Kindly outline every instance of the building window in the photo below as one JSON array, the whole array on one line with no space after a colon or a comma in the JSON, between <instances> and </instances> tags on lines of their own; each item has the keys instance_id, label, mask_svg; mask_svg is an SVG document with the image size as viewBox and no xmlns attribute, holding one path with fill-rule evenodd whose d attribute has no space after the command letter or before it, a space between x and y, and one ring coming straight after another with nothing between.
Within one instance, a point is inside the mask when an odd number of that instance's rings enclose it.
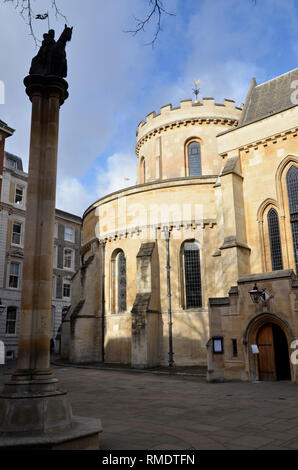
<instances>
[{"instance_id":1,"label":"building window","mask_svg":"<svg viewBox=\"0 0 298 470\"><path fill-rule=\"evenodd\" d=\"M145 159L146 158L142 157L140 163L140 182L141 184L146 182L146 168Z\"/></svg>"},{"instance_id":2,"label":"building window","mask_svg":"<svg viewBox=\"0 0 298 470\"><path fill-rule=\"evenodd\" d=\"M55 336L55 332L56 316L56 308L53 304L52 306L51 317L51 338L54 338Z\"/></svg>"},{"instance_id":3,"label":"building window","mask_svg":"<svg viewBox=\"0 0 298 470\"><path fill-rule=\"evenodd\" d=\"M279 270L283 270L282 252L280 235L279 220L277 210L273 209L273 208L269 210L267 217L268 225L268 230L270 245L271 259L272 267L272 271Z\"/></svg>"},{"instance_id":4,"label":"building window","mask_svg":"<svg viewBox=\"0 0 298 470\"><path fill-rule=\"evenodd\" d=\"M64 256L63 267L66 269L73 269L73 264L74 264L73 260L73 256L74 254L73 250L69 249L70 248L65 248L64 251Z\"/></svg>"},{"instance_id":5,"label":"building window","mask_svg":"<svg viewBox=\"0 0 298 470\"><path fill-rule=\"evenodd\" d=\"M7 307L6 327L6 335L15 335L16 333L16 328L17 312L17 308L15 307Z\"/></svg>"},{"instance_id":6,"label":"building window","mask_svg":"<svg viewBox=\"0 0 298 470\"><path fill-rule=\"evenodd\" d=\"M237 339L232 339L232 357L234 358L238 357L238 352Z\"/></svg>"},{"instance_id":7,"label":"building window","mask_svg":"<svg viewBox=\"0 0 298 470\"><path fill-rule=\"evenodd\" d=\"M199 142L197 141L192 141L187 145L188 167L188 175L191 176L201 176L202 174L201 161L201 146Z\"/></svg>"},{"instance_id":8,"label":"building window","mask_svg":"<svg viewBox=\"0 0 298 470\"><path fill-rule=\"evenodd\" d=\"M286 177L289 203L290 220L292 232L294 253L296 270L296 274L298 274L298 169L296 166L292 166L289 170Z\"/></svg>"},{"instance_id":9,"label":"building window","mask_svg":"<svg viewBox=\"0 0 298 470\"><path fill-rule=\"evenodd\" d=\"M58 246L56 245L54 245L53 258L53 267L56 268L57 268L57 264L58 250Z\"/></svg>"},{"instance_id":10,"label":"building window","mask_svg":"<svg viewBox=\"0 0 298 470\"><path fill-rule=\"evenodd\" d=\"M20 279L20 263L14 262L10 262L9 269L9 288L19 289Z\"/></svg>"},{"instance_id":11,"label":"building window","mask_svg":"<svg viewBox=\"0 0 298 470\"><path fill-rule=\"evenodd\" d=\"M15 354L13 350L10 350L6 352L6 359L9 360L13 360L15 358Z\"/></svg>"},{"instance_id":12,"label":"building window","mask_svg":"<svg viewBox=\"0 0 298 470\"><path fill-rule=\"evenodd\" d=\"M123 252L122 251L118 254L117 258L118 270L118 312L122 312L126 311L127 307L126 306L126 260Z\"/></svg>"},{"instance_id":13,"label":"building window","mask_svg":"<svg viewBox=\"0 0 298 470\"><path fill-rule=\"evenodd\" d=\"M16 169L17 169L17 162L14 160L9 159L7 160L10 167Z\"/></svg>"},{"instance_id":14,"label":"building window","mask_svg":"<svg viewBox=\"0 0 298 470\"><path fill-rule=\"evenodd\" d=\"M113 253L111 261L111 279L112 283L111 298L111 311L115 313L119 313L127 311L127 303L126 280L126 259L123 251L118 250Z\"/></svg>"},{"instance_id":15,"label":"building window","mask_svg":"<svg viewBox=\"0 0 298 470\"><path fill-rule=\"evenodd\" d=\"M58 236L58 225L59 224L55 223L54 230L54 236L57 240Z\"/></svg>"},{"instance_id":16,"label":"building window","mask_svg":"<svg viewBox=\"0 0 298 470\"><path fill-rule=\"evenodd\" d=\"M20 206L23 205L24 188L22 186L16 185L15 190L15 204L20 205Z\"/></svg>"},{"instance_id":17,"label":"building window","mask_svg":"<svg viewBox=\"0 0 298 470\"><path fill-rule=\"evenodd\" d=\"M12 231L12 244L17 245L21 245L22 229L22 223L17 222L13 222Z\"/></svg>"},{"instance_id":18,"label":"building window","mask_svg":"<svg viewBox=\"0 0 298 470\"><path fill-rule=\"evenodd\" d=\"M184 277L185 302L186 309L197 308L202 307L202 294L201 283L200 260L200 252L198 244L195 242L185 242L183 246Z\"/></svg>"},{"instance_id":19,"label":"building window","mask_svg":"<svg viewBox=\"0 0 298 470\"><path fill-rule=\"evenodd\" d=\"M55 274L52 278L52 298L55 299L56 297L56 278Z\"/></svg>"},{"instance_id":20,"label":"building window","mask_svg":"<svg viewBox=\"0 0 298 470\"><path fill-rule=\"evenodd\" d=\"M74 240L74 231L72 227L66 226L65 229L64 239L67 241L73 242Z\"/></svg>"},{"instance_id":21,"label":"building window","mask_svg":"<svg viewBox=\"0 0 298 470\"><path fill-rule=\"evenodd\" d=\"M65 298L70 299L71 295L71 282L68 280L63 280L63 298Z\"/></svg>"}]
</instances>

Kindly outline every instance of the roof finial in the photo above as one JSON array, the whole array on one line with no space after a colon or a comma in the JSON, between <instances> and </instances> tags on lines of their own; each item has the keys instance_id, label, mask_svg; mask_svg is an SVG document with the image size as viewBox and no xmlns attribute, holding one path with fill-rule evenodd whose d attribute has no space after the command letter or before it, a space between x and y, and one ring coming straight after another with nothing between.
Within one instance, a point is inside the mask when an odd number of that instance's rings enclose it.
<instances>
[{"instance_id":1,"label":"roof finial","mask_svg":"<svg viewBox=\"0 0 298 470\"><path fill-rule=\"evenodd\" d=\"M201 80L197 80L194 82L195 88L193 88L193 93L195 94L196 98L197 99L193 102L196 104L199 103L198 96L200 92L200 89L198 88L198 84L200 81Z\"/></svg>"}]
</instances>

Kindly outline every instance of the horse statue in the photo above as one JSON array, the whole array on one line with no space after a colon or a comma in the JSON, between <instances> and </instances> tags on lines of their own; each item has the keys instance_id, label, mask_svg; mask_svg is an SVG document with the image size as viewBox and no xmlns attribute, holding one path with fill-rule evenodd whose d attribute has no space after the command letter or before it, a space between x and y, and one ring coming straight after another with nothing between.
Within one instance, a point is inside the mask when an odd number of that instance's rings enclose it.
<instances>
[{"instance_id":1,"label":"horse statue","mask_svg":"<svg viewBox=\"0 0 298 470\"><path fill-rule=\"evenodd\" d=\"M67 75L67 64L65 48L67 42L71 40L73 27L68 27L66 25L61 35L57 41L55 41L55 31L51 30L43 35L43 42L37 55L32 60L31 67L29 73L31 75L53 75L65 78Z\"/></svg>"}]
</instances>

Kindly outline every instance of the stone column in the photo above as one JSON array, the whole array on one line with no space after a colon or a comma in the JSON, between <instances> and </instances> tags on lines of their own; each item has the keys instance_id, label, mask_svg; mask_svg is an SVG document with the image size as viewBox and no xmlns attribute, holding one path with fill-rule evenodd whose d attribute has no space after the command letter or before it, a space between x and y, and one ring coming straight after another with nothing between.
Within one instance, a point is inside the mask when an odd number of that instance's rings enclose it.
<instances>
[{"instance_id":1,"label":"stone column","mask_svg":"<svg viewBox=\"0 0 298 470\"><path fill-rule=\"evenodd\" d=\"M54 76L29 75L24 81L27 93L32 103L32 113L26 219L22 284L21 313L17 369L13 374L10 381L5 384L4 390L0 396L0 447L33 448L40 446L56 450L63 441L63 448L71 449L75 441L76 448L99 448L99 433L102 429L100 421L81 418L73 418L70 404L66 392L58 389L58 382L50 368L50 344L51 322L53 254L58 135L60 107L68 96L68 84L64 79Z\"/></svg>"},{"instance_id":2,"label":"stone column","mask_svg":"<svg viewBox=\"0 0 298 470\"><path fill-rule=\"evenodd\" d=\"M68 95L67 91L68 85L66 81L58 77L47 76L43 77L31 75L25 78L26 91L32 103L32 115L27 203L22 284L21 313L17 369L13 375L13 380L29 379L34 380L49 378L53 375L50 369L50 333L52 294L53 251L55 212L57 157L59 118L59 108Z\"/></svg>"}]
</instances>

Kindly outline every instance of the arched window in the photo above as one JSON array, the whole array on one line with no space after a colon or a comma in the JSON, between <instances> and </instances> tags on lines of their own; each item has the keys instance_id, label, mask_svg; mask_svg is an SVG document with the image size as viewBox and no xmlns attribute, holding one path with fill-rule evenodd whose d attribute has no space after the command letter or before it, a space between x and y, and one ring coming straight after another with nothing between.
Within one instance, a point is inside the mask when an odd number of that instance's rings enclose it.
<instances>
[{"instance_id":1,"label":"arched window","mask_svg":"<svg viewBox=\"0 0 298 470\"><path fill-rule=\"evenodd\" d=\"M112 298L111 299L111 311L114 313L119 313L127 311L126 288L126 259L124 254L122 250L116 250L112 256L111 263Z\"/></svg>"},{"instance_id":2,"label":"arched window","mask_svg":"<svg viewBox=\"0 0 298 470\"><path fill-rule=\"evenodd\" d=\"M192 141L187 145L188 167L188 175L191 176L201 176L202 174L201 161L201 146L199 142L197 141Z\"/></svg>"},{"instance_id":3,"label":"arched window","mask_svg":"<svg viewBox=\"0 0 298 470\"><path fill-rule=\"evenodd\" d=\"M279 221L278 214L276 210L272 208L269 211L267 216L268 226L268 230L270 246L271 259L272 267L272 271L279 270L283 269L282 253L281 244L280 234Z\"/></svg>"},{"instance_id":4,"label":"arched window","mask_svg":"<svg viewBox=\"0 0 298 470\"><path fill-rule=\"evenodd\" d=\"M146 182L146 172L145 163L145 159L146 158L142 157L140 163L140 182L141 184Z\"/></svg>"},{"instance_id":5,"label":"arched window","mask_svg":"<svg viewBox=\"0 0 298 470\"><path fill-rule=\"evenodd\" d=\"M288 196L289 204L290 220L292 232L294 253L296 270L296 274L298 274L298 169L296 166L292 166L289 170L286 177L287 183Z\"/></svg>"},{"instance_id":6,"label":"arched window","mask_svg":"<svg viewBox=\"0 0 298 470\"><path fill-rule=\"evenodd\" d=\"M200 260L200 252L198 244L195 242L185 242L183 246L182 252L183 256L184 286L184 302L186 309L197 308L202 307L202 294L201 283Z\"/></svg>"},{"instance_id":7,"label":"arched window","mask_svg":"<svg viewBox=\"0 0 298 470\"><path fill-rule=\"evenodd\" d=\"M126 260L123 251L122 251L118 254L117 258L118 272L118 312L122 312L126 311L127 307L126 306Z\"/></svg>"}]
</instances>

